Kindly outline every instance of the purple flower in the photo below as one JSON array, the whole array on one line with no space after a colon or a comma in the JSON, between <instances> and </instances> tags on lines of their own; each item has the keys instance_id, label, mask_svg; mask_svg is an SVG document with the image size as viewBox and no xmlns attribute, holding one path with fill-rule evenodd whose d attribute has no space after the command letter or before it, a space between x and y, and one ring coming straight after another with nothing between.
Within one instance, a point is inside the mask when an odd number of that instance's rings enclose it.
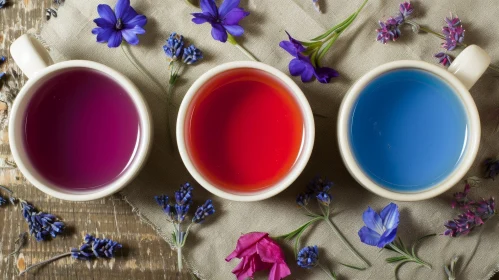
<instances>
[{"instance_id":1,"label":"purple flower","mask_svg":"<svg viewBox=\"0 0 499 280\"><path fill-rule=\"evenodd\" d=\"M48 213L42 212L37 211L34 206L27 202L21 199L22 214L28 224L30 234L34 235L37 241L42 241L47 240L51 237L54 238L62 233L66 225L61 221L57 219L54 215Z\"/></svg>"},{"instance_id":2,"label":"purple flower","mask_svg":"<svg viewBox=\"0 0 499 280\"><path fill-rule=\"evenodd\" d=\"M169 199L169 197L165 195L160 195L162 196L155 196L155 199L158 205L161 206L165 214L167 214L167 215L172 222L175 217L175 210L174 206L170 204Z\"/></svg>"},{"instance_id":3,"label":"purple flower","mask_svg":"<svg viewBox=\"0 0 499 280\"><path fill-rule=\"evenodd\" d=\"M447 67L452 63L452 59L451 56L444 52L440 52L434 55L434 57L438 59L440 64Z\"/></svg>"},{"instance_id":4,"label":"purple flower","mask_svg":"<svg viewBox=\"0 0 499 280\"><path fill-rule=\"evenodd\" d=\"M200 6L203 13L193 13L194 18L191 20L197 24L210 23L212 27L212 31L211 33L213 38L221 42L226 42L228 38L228 33L234 36L240 36L244 34L244 29L239 24L240 21L250 14L250 13L239 7L240 0L225 0L218 9L214 0L200 0Z\"/></svg>"},{"instance_id":5,"label":"purple flower","mask_svg":"<svg viewBox=\"0 0 499 280\"><path fill-rule=\"evenodd\" d=\"M303 43L295 39L286 31L287 36L288 34L289 41L280 41L279 46L285 50L293 56L297 58L298 54L306 50L306 49L303 45Z\"/></svg>"},{"instance_id":6,"label":"purple flower","mask_svg":"<svg viewBox=\"0 0 499 280\"><path fill-rule=\"evenodd\" d=\"M296 202L299 206L303 207L307 206L310 200L311 196L311 194L309 193L301 193L297 196L296 201Z\"/></svg>"},{"instance_id":7,"label":"purple flower","mask_svg":"<svg viewBox=\"0 0 499 280\"><path fill-rule=\"evenodd\" d=\"M395 203L390 203L379 214L370 207L363 213L363 220L366 226L362 227L359 231L358 234L362 242L369 245L383 248L395 240L398 226L399 224L399 212L398 207Z\"/></svg>"},{"instance_id":8,"label":"purple flower","mask_svg":"<svg viewBox=\"0 0 499 280\"><path fill-rule=\"evenodd\" d=\"M74 259L83 260L89 260L97 258L113 258L116 251L122 248L122 245L115 241L108 239L100 239L88 234L87 233L84 239L84 244L81 245L80 248L71 248L71 255Z\"/></svg>"},{"instance_id":9,"label":"purple flower","mask_svg":"<svg viewBox=\"0 0 499 280\"><path fill-rule=\"evenodd\" d=\"M377 36L376 40L381 43L385 44L389 41L395 41L400 37L401 33L399 26L402 23L400 19L398 19L391 17L393 18L389 18L386 22L379 21L380 28L376 30L377 32Z\"/></svg>"},{"instance_id":10,"label":"purple flower","mask_svg":"<svg viewBox=\"0 0 499 280\"><path fill-rule=\"evenodd\" d=\"M331 201L332 197L329 193L325 192L320 192L316 197L319 203L320 203L325 206L329 206Z\"/></svg>"},{"instance_id":11,"label":"purple flower","mask_svg":"<svg viewBox=\"0 0 499 280\"><path fill-rule=\"evenodd\" d=\"M138 14L130 5L130 0L118 0L114 10L114 12L109 5L103 4L98 5L97 10L101 17L94 20L98 27L92 30L92 34L97 35L97 42L102 43L107 42L108 48L115 48L121 45L123 39L131 45L136 45L139 43L138 34L143 34L146 32L143 28L147 22L146 16Z\"/></svg>"},{"instance_id":12,"label":"purple flower","mask_svg":"<svg viewBox=\"0 0 499 280\"><path fill-rule=\"evenodd\" d=\"M447 26L442 27L442 32L445 36L445 40L442 44L442 47L450 51L454 50L458 45L464 41L464 30L460 20L458 17L454 17L451 13L451 17L445 19Z\"/></svg>"},{"instance_id":13,"label":"purple flower","mask_svg":"<svg viewBox=\"0 0 499 280\"><path fill-rule=\"evenodd\" d=\"M301 249L297 255L297 265L303 268L310 269L314 267L318 264L319 258L319 254L317 245L313 246L308 246Z\"/></svg>"},{"instance_id":14,"label":"purple flower","mask_svg":"<svg viewBox=\"0 0 499 280\"><path fill-rule=\"evenodd\" d=\"M185 64L190 65L195 63L203 58L203 54L201 50L197 48L193 45L188 46L190 47L185 48L183 54L182 59Z\"/></svg>"},{"instance_id":15,"label":"purple flower","mask_svg":"<svg viewBox=\"0 0 499 280\"><path fill-rule=\"evenodd\" d=\"M400 4L399 9L401 15L404 19L409 17L414 11L414 9L410 2L405 2Z\"/></svg>"},{"instance_id":16,"label":"purple flower","mask_svg":"<svg viewBox=\"0 0 499 280\"><path fill-rule=\"evenodd\" d=\"M317 194L321 192L329 192L334 184L334 183L330 181L327 179L322 179L322 177L318 176L316 176L307 186L307 190L312 193Z\"/></svg>"},{"instance_id":17,"label":"purple flower","mask_svg":"<svg viewBox=\"0 0 499 280\"><path fill-rule=\"evenodd\" d=\"M327 67L316 67L314 73L317 80L321 83L325 84L330 82L332 78L337 77L339 77L339 73L334 69Z\"/></svg>"},{"instance_id":18,"label":"purple flower","mask_svg":"<svg viewBox=\"0 0 499 280\"><path fill-rule=\"evenodd\" d=\"M465 210L469 209L473 202L472 200L468 198L468 195L470 191L470 185L466 184L463 192L460 192L454 193L454 199L451 204L452 208L454 208L458 207L461 209Z\"/></svg>"},{"instance_id":19,"label":"purple flower","mask_svg":"<svg viewBox=\"0 0 499 280\"><path fill-rule=\"evenodd\" d=\"M178 191L175 192L175 199L177 204L180 205L190 205L192 202L192 195L193 187L188 182L184 184L183 184Z\"/></svg>"},{"instance_id":20,"label":"purple flower","mask_svg":"<svg viewBox=\"0 0 499 280\"><path fill-rule=\"evenodd\" d=\"M179 57L182 57L182 53L184 48L184 37L181 35L176 33L176 32L172 32L166 42L166 45L163 46L163 49L168 58L172 60L172 61L176 61Z\"/></svg>"},{"instance_id":21,"label":"purple flower","mask_svg":"<svg viewBox=\"0 0 499 280\"><path fill-rule=\"evenodd\" d=\"M203 205L198 207L196 211L192 220L193 223L202 223L205 221L206 217L213 215L215 213L215 209L213 205L212 200L207 200Z\"/></svg>"},{"instance_id":22,"label":"purple flower","mask_svg":"<svg viewBox=\"0 0 499 280\"><path fill-rule=\"evenodd\" d=\"M499 160L487 159L485 163L486 167L486 178L489 178L494 180L495 178L499 173Z\"/></svg>"}]
</instances>

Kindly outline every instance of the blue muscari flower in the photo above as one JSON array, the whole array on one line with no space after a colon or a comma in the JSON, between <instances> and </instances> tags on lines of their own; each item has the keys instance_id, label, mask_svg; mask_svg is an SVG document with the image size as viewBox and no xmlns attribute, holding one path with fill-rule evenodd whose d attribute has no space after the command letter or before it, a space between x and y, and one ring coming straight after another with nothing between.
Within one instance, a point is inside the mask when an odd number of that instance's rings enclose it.
<instances>
[{"instance_id":1,"label":"blue muscari flower","mask_svg":"<svg viewBox=\"0 0 499 280\"><path fill-rule=\"evenodd\" d=\"M97 35L97 42L102 43L107 42L108 48L115 48L121 45L123 39L131 45L137 45L139 42L137 35L146 33L143 27L147 24L147 17L143 15L139 15L130 5L130 0L118 0L114 10L114 12L108 4L102 4L98 5L97 10L101 18L94 19L94 22L99 26L92 30L92 34Z\"/></svg>"},{"instance_id":2,"label":"blue muscari flower","mask_svg":"<svg viewBox=\"0 0 499 280\"><path fill-rule=\"evenodd\" d=\"M30 234L34 235L37 241L41 241L46 240L50 237L54 238L62 233L65 227L65 224L57 219L54 215L42 212L37 212L33 206L27 202L21 200L21 204L23 216L28 224Z\"/></svg>"},{"instance_id":3,"label":"blue muscari flower","mask_svg":"<svg viewBox=\"0 0 499 280\"><path fill-rule=\"evenodd\" d=\"M319 259L319 255L318 248L315 244L315 246L309 246L302 248L299 252L297 256L297 263L300 267L308 269L315 267L318 263Z\"/></svg>"},{"instance_id":4,"label":"blue muscari flower","mask_svg":"<svg viewBox=\"0 0 499 280\"><path fill-rule=\"evenodd\" d=\"M169 37L166 42L166 45L163 46L164 51L168 58L175 62L178 58L182 57L182 53L184 50L184 38L182 35L178 34L174 31Z\"/></svg>"},{"instance_id":5,"label":"blue muscari flower","mask_svg":"<svg viewBox=\"0 0 499 280\"><path fill-rule=\"evenodd\" d=\"M94 236L87 234L84 239L84 244L81 245L80 248L71 248L71 255L74 259L83 260L89 260L97 258L113 258L116 250L123 248L121 244L115 241L108 239L103 239L95 238Z\"/></svg>"},{"instance_id":6,"label":"blue muscari flower","mask_svg":"<svg viewBox=\"0 0 499 280\"><path fill-rule=\"evenodd\" d=\"M191 13L195 17L191 20L196 24L210 23L212 27L211 35L214 39L225 43L228 38L228 33L234 36L242 36L245 30L239 24L239 22L250 14L250 13L239 7L240 0L224 0L218 9L214 0L200 0L200 6L203 13Z\"/></svg>"},{"instance_id":7,"label":"blue muscari flower","mask_svg":"<svg viewBox=\"0 0 499 280\"><path fill-rule=\"evenodd\" d=\"M181 186L179 190L175 192L175 199L177 204L180 205L187 205L192 203L192 193L193 187L189 184L191 183L186 183L182 185Z\"/></svg>"},{"instance_id":8,"label":"blue muscari flower","mask_svg":"<svg viewBox=\"0 0 499 280\"><path fill-rule=\"evenodd\" d=\"M299 206L303 207L307 206L310 200L311 196L311 194L307 192L303 193L300 193L297 197L296 202Z\"/></svg>"},{"instance_id":9,"label":"blue muscari flower","mask_svg":"<svg viewBox=\"0 0 499 280\"><path fill-rule=\"evenodd\" d=\"M390 203L379 214L370 207L363 213L363 220L366 226L362 227L359 231L358 234L362 242L369 245L383 248L395 240L399 223L399 212L398 207L395 203Z\"/></svg>"},{"instance_id":10,"label":"blue muscari flower","mask_svg":"<svg viewBox=\"0 0 499 280\"><path fill-rule=\"evenodd\" d=\"M8 0L0 0L0 8L4 8L5 4L6 6L7 1Z\"/></svg>"},{"instance_id":11,"label":"blue muscari flower","mask_svg":"<svg viewBox=\"0 0 499 280\"><path fill-rule=\"evenodd\" d=\"M316 197L319 203L320 203L326 206L329 206L332 198L330 194L326 192L320 192Z\"/></svg>"},{"instance_id":12,"label":"blue muscari flower","mask_svg":"<svg viewBox=\"0 0 499 280\"><path fill-rule=\"evenodd\" d=\"M184 63L188 65L194 64L195 63L201 59L203 58L203 54L201 50L196 48L194 45L190 45L190 46L184 49L183 56L182 58Z\"/></svg>"},{"instance_id":13,"label":"blue muscari flower","mask_svg":"<svg viewBox=\"0 0 499 280\"><path fill-rule=\"evenodd\" d=\"M200 223L204 222L205 218L215 213L215 209L213 205L212 200L207 200L203 205L198 207L196 211L192 220L193 223Z\"/></svg>"}]
</instances>

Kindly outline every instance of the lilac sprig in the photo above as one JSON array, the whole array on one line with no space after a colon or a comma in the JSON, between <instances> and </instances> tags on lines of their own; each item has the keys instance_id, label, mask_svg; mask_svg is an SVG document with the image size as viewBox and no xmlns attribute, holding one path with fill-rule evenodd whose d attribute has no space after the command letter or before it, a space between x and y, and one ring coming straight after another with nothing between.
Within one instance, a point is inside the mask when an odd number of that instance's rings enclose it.
<instances>
[{"instance_id":1,"label":"lilac sprig","mask_svg":"<svg viewBox=\"0 0 499 280\"><path fill-rule=\"evenodd\" d=\"M362 217L365 224L358 232L361 242L371 246L387 249L391 251L396 252L398 256L385 259L387 263L398 263L394 271L396 280L398 270L402 265L409 262L413 262L431 269L431 265L419 258L415 251L417 245L423 240L429 237L436 236L436 234L432 234L421 237L413 244L410 250L405 246L400 237L396 241L398 227L400 220L400 214L398 206L394 203L390 203L378 213L370 207L364 212Z\"/></svg>"},{"instance_id":2,"label":"lilac sprig","mask_svg":"<svg viewBox=\"0 0 499 280\"><path fill-rule=\"evenodd\" d=\"M368 0L365 0L361 6L355 12L342 22L328 30L321 35L308 41L300 41L293 38L290 34L286 32L288 36L288 41L281 41L279 45L293 57L289 64L289 70L291 75L296 76L301 76L302 82L310 82L314 77L321 83L329 83L331 79L339 76L339 73L334 69L328 67L324 67L320 64L322 59L344 31L350 26L367 3Z\"/></svg>"},{"instance_id":3,"label":"lilac sprig","mask_svg":"<svg viewBox=\"0 0 499 280\"><path fill-rule=\"evenodd\" d=\"M217 7L215 0L200 0L200 7L203 13L192 13L193 18L192 23L199 24L209 23L212 27L211 34L214 39L223 43L227 42L227 41L239 49L249 58L258 62L258 59L236 41L235 37L244 35L244 28L238 23L251 14L240 7L239 8L240 0L224 0L221 5Z\"/></svg>"},{"instance_id":4,"label":"lilac sprig","mask_svg":"<svg viewBox=\"0 0 499 280\"><path fill-rule=\"evenodd\" d=\"M69 252L58 255L51 258L47 260L34 264L28 267L18 275L20 276L28 272L34 268L54 261L62 258L70 256L74 259L79 260L83 260L88 261L99 258L108 259L114 258L116 251L122 248L121 244L113 240L104 238L104 239L97 238L90 234L86 234L84 238L84 243L78 248L72 248Z\"/></svg>"},{"instance_id":5,"label":"lilac sprig","mask_svg":"<svg viewBox=\"0 0 499 280\"><path fill-rule=\"evenodd\" d=\"M332 199L330 192L334 184L330 181L319 176L317 176L306 186L306 190L298 195L295 202L304 210L311 219L307 222L291 232L277 237L286 240L294 240L294 249L295 255L298 254L298 249L302 235L310 226L319 221L325 221L330 227L334 233L340 240L350 251L353 255L361 261L364 267L356 267L356 266L341 264L349 267L361 270L371 266L353 247L343 235L332 220L330 206ZM321 214L318 214L310 209L309 203L314 199L317 203L317 207Z\"/></svg>"},{"instance_id":6,"label":"lilac sprig","mask_svg":"<svg viewBox=\"0 0 499 280\"><path fill-rule=\"evenodd\" d=\"M316 267L320 267L329 278L333 280L336 280L337 278L336 274L327 268L319 262L319 254L318 245L308 246L301 249L298 253L296 258L297 260L297 265L302 268L309 269Z\"/></svg>"},{"instance_id":7,"label":"lilac sprig","mask_svg":"<svg viewBox=\"0 0 499 280\"><path fill-rule=\"evenodd\" d=\"M180 272L183 266L182 261L182 249L186 242L187 238L192 226L196 224L202 224L206 218L214 214L215 210L212 200L208 199L204 204L198 207L187 227L182 224L188 219L186 219L193 202L192 198L194 188L189 182L181 185L179 189L174 194L174 200L170 199L170 197L165 195L155 196L155 201L163 210L167 216L167 220L172 223L174 229L172 236L177 250L178 260L178 268Z\"/></svg>"},{"instance_id":8,"label":"lilac sprig","mask_svg":"<svg viewBox=\"0 0 499 280\"><path fill-rule=\"evenodd\" d=\"M454 199L452 202L452 208L459 208L464 211L452 220L447 221L444 225L446 229L443 234L452 237L457 237L469 234L469 233L489 220L494 216L497 215L497 210L495 206L495 201L493 197L476 201L468 197L470 187L467 183L463 192L454 193Z\"/></svg>"}]
</instances>

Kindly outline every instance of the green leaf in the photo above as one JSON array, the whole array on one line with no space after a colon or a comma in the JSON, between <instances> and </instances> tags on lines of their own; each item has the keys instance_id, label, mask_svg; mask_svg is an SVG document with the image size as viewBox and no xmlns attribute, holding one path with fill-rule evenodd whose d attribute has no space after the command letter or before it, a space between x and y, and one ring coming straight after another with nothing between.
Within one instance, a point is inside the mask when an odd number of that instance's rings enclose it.
<instances>
[{"instance_id":1,"label":"green leaf","mask_svg":"<svg viewBox=\"0 0 499 280\"><path fill-rule=\"evenodd\" d=\"M396 266L394 271L395 277L396 280L399 280L398 275L398 271L402 265L410 261L408 260L404 260L406 261L403 261Z\"/></svg>"},{"instance_id":2,"label":"green leaf","mask_svg":"<svg viewBox=\"0 0 499 280\"><path fill-rule=\"evenodd\" d=\"M294 246L294 250L295 258L298 254L298 248L300 240L302 235L308 227L309 226L305 227L298 233L298 234L295 240ZM311 225L310 223L309 225Z\"/></svg>"},{"instance_id":3,"label":"green leaf","mask_svg":"<svg viewBox=\"0 0 499 280\"><path fill-rule=\"evenodd\" d=\"M398 262L404 260L408 260L407 257L403 256L397 256L395 257L391 257L386 259L386 262L389 263L393 263Z\"/></svg>"},{"instance_id":4,"label":"green leaf","mask_svg":"<svg viewBox=\"0 0 499 280\"><path fill-rule=\"evenodd\" d=\"M346 267L361 271L363 271L367 269L363 267L358 267L353 265L345 264L340 262L340 264Z\"/></svg>"},{"instance_id":5,"label":"green leaf","mask_svg":"<svg viewBox=\"0 0 499 280\"><path fill-rule=\"evenodd\" d=\"M300 232L304 228L306 228L317 221L323 218L319 216L310 220L293 231L287 234L275 237L278 239L290 240L296 237Z\"/></svg>"},{"instance_id":6,"label":"green leaf","mask_svg":"<svg viewBox=\"0 0 499 280\"><path fill-rule=\"evenodd\" d=\"M330 29L323 34L319 36L312 39L312 41L319 41L327 37L332 33L342 28L344 28L345 25L349 24L349 22L352 18L356 16L356 13L354 13L351 15L346 19L342 22L335 26Z\"/></svg>"},{"instance_id":7,"label":"green leaf","mask_svg":"<svg viewBox=\"0 0 499 280\"><path fill-rule=\"evenodd\" d=\"M433 237L437 235L435 232L434 234L432 234L426 235L420 238L416 241L413 244L411 249L412 255L413 257L417 258L415 252L415 250L416 246L424 240L428 238Z\"/></svg>"}]
</instances>

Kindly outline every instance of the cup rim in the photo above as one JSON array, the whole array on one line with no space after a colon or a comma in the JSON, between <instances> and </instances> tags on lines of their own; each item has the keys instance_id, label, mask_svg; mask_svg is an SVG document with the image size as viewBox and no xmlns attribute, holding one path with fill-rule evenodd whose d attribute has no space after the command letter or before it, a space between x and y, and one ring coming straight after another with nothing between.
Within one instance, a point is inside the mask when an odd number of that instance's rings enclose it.
<instances>
[{"instance_id":1,"label":"cup rim","mask_svg":"<svg viewBox=\"0 0 499 280\"><path fill-rule=\"evenodd\" d=\"M343 160L349 172L356 181L371 192L386 198L401 201L416 201L428 199L437 196L450 189L463 178L472 165L477 155L480 141L481 131L480 119L476 105L468 90L459 79L449 72L435 65L422 61L404 60L387 63L377 67L365 74L352 86L344 97L338 114L337 129L339 149ZM468 119L468 138L467 146L460 162L451 174L429 188L420 192L408 193L397 192L384 188L369 178L358 164L352 151L349 139L349 121L351 111L360 93L370 82L381 74L389 71L403 68L413 68L425 70L440 77L451 85L459 96L462 103L466 111Z\"/></svg>"},{"instance_id":2,"label":"cup rim","mask_svg":"<svg viewBox=\"0 0 499 280\"><path fill-rule=\"evenodd\" d=\"M29 182L44 193L59 199L71 201L87 201L99 199L110 195L122 189L137 175L147 158L149 153L152 139L152 124L150 111L138 88L126 77L117 71L105 65L96 62L84 60L71 60L54 64L42 69L33 77L27 80L26 84L21 89L12 106L9 118L9 136L11 152L14 159L19 169ZM101 72L111 78L123 88L128 93L134 104L139 116L140 126L140 136L138 148L134 158L129 166L121 173L117 179L96 189L87 191L67 191L49 182L36 172L25 152L23 143L22 134L17 124L23 120L25 111L23 109L28 105L33 93L32 88L49 75L58 71L64 71L71 68L87 68Z\"/></svg>"},{"instance_id":3,"label":"cup rim","mask_svg":"<svg viewBox=\"0 0 499 280\"><path fill-rule=\"evenodd\" d=\"M178 148L183 162L189 172L196 181L207 190L213 194L229 200L246 202L263 200L279 194L293 183L302 172L309 160L313 149L315 137L315 126L312 111L307 99L302 91L292 79L278 69L260 62L248 61L237 61L223 64L216 67L206 72L195 81L186 94L180 106L176 126L176 135ZM213 77L221 73L231 70L243 68L249 68L261 70L274 76L289 88L288 92L294 96L302 112L304 124L304 136L302 145L302 149L295 163L289 173L275 184L263 190L252 193L244 194L236 194L217 187L208 181L197 169L191 159L188 153L185 140L185 129L184 125L191 103L196 96L200 87Z\"/></svg>"}]
</instances>

